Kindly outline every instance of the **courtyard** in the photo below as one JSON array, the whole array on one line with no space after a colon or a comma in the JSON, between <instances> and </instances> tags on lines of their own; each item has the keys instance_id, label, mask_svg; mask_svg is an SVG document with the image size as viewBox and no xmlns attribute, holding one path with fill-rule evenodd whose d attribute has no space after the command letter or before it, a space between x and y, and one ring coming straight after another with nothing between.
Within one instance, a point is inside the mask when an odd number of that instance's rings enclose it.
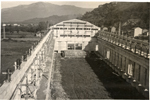
<instances>
[{"instance_id":1,"label":"courtyard","mask_svg":"<svg viewBox=\"0 0 150 100\"><path fill-rule=\"evenodd\" d=\"M61 54L56 53L55 58L55 62L53 70L52 93L52 98L55 99L142 99L144 98L137 90L124 80L116 73L106 64L102 61L96 58L99 58L95 55L89 56L91 57L81 58L63 58L59 55Z\"/></svg>"}]
</instances>

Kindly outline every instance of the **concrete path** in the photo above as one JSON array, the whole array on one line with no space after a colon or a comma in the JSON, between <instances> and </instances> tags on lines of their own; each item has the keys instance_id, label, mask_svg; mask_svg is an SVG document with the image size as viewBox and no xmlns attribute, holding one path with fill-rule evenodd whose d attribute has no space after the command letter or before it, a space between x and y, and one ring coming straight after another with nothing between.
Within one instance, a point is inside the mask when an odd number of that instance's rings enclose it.
<instances>
[{"instance_id":1,"label":"concrete path","mask_svg":"<svg viewBox=\"0 0 150 100\"><path fill-rule=\"evenodd\" d=\"M51 64L52 62L52 58L53 52L51 52L52 51L52 47L51 49L50 47L51 50L49 50L50 52L49 52L47 56L47 60L45 62L45 69L44 69L42 77L40 81L40 86L37 90L36 95L37 100L45 100L47 95L50 95L51 94L50 91L49 92L47 88L49 83L50 83L48 79L49 79L50 69Z\"/></svg>"}]
</instances>

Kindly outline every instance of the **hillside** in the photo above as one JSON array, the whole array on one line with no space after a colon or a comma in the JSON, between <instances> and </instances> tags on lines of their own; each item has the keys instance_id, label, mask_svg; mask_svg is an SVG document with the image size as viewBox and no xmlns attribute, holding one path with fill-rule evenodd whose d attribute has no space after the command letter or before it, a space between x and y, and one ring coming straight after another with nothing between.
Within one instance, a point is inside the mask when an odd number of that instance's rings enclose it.
<instances>
[{"instance_id":1,"label":"hillside","mask_svg":"<svg viewBox=\"0 0 150 100\"><path fill-rule=\"evenodd\" d=\"M1 21L4 22L18 22L34 18L41 18L48 17L54 15L62 16L63 15L70 15L79 14L83 14L88 11L91 11L92 9L76 7L77 6L65 5L57 5L49 3L41 2L36 2L38 3L34 3L29 5L21 5L14 7L9 8L5 8L1 10Z\"/></svg>"},{"instance_id":2,"label":"hillside","mask_svg":"<svg viewBox=\"0 0 150 100\"><path fill-rule=\"evenodd\" d=\"M149 13L148 6L149 8L149 3L144 3L128 2L113 2L109 3L106 4L102 5L101 5L97 8L90 12L88 12L81 17L80 19L88 21L98 26L108 26L106 27L114 26L118 27L118 22L121 21L122 23L123 29L128 29L133 27L140 26L142 28L147 28L148 30L149 24Z\"/></svg>"},{"instance_id":3,"label":"hillside","mask_svg":"<svg viewBox=\"0 0 150 100\"><path fill-rule=\"evenodd\" d=\"M40 22L45 22L49 21L50 24L55 24L62 21L72 19L74 19L78 17L79 17L83 16L79 14L80 15L63 15L61 16L55 15L43 18L35 18L27 20L21 22L19 23L26 24L30 24L30 23L34 24L38 24Z\"/></svg>"}]
</instances>

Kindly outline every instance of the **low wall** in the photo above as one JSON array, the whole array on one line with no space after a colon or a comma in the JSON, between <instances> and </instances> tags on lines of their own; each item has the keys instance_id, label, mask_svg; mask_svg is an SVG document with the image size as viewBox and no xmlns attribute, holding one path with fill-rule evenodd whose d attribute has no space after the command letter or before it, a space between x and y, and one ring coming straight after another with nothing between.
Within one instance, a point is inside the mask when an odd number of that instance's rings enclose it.
<instances>
[{"instance_id":1,"label":"low wall","mask_svg":"<svg viewBox=\"0 0 150 100\"><path fill-rule=\"evenodd\" d=\"M6 100L13 98L15 93L18 88L19 84L22 82L24 82L25 78L28 73L29 69L30 71L31 65L34 63L38 63L36 62L35 62L39 57L40 59L45 56L38 55L36 55L40 53L39 52L41 53L45 51L46 54L46 52L43 48L43 47L46 48L50 45L48 42L48 40L52 40L53 38L52 33L51 35L51 31L50 30L47 34L39 43L34 49L35 50L33 50L31 55L27 57L27 61L26 62L22 62L21 67L21 69L19 70L15 70L13 74L11 76L11 81L9 82L4 83L0 88L0 98L1 100L8 99Z\"/></svg>"}]
</instances>

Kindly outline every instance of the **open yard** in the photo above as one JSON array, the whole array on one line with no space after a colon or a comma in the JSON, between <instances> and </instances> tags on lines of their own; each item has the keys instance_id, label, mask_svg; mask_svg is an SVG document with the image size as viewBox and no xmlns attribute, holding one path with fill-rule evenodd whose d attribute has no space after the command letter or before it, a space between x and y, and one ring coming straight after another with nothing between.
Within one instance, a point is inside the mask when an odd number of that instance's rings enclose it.
<instances>
[{"instance_id":1,"label":"open yard","mask_svg":"<svg viewBox=\"0 0 150 100\"><path fill-rule=\"evenodd\" d=\"M22 55L26 53L25 52L29 50L33 44L34 42L39 40L39 38L17 38L13 39L9 39L3 40L1 42L1 62L2 72L5 72L7 68L10 68L13 72L14 68L13 66L15 61L19 58L21 58ZM1 73L0 78L0 83L2 83L6 76L7 75L2 75Z\"/></svg>"},{"instance_id":2,"label":"open yard","mask_svg":"<svg viewBox=\"0 0 150 100\"><path fill-rule=\"evenodd\" d=\"M89 58L83 59L85 58L79 59L74 58L66 59L60 59L62 58L58 55L60 54L56 54L55 64L54 71L52 89L52 95L53 99L99 99L144 99L144 97L133 87L120 77L114 73L112 69L102 61L95 59L96 57L96 55L92 56Z\"/></svg>"}]
</instances>

